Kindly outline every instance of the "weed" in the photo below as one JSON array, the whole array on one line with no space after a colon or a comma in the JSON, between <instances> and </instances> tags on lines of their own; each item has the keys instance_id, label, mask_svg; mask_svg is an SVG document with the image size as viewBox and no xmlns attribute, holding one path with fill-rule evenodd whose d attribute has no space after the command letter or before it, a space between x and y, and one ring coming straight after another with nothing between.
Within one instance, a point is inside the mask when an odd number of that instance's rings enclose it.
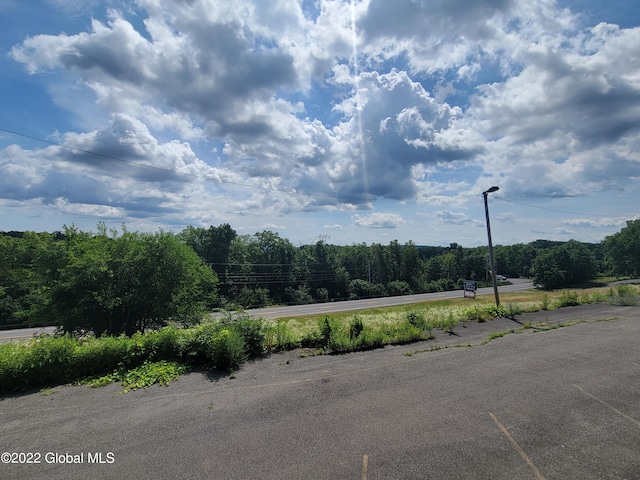
<instances>
[{"instance_id":1,"label":"weed","mask_svg":"<svg viewBox=\"0 0 640 480\"><path fill-rule=\"evenodd\" d=\"M406 319L408 323L420 329L425 329L426 323L424 315L420 312L413 310L409 310L406 314Z\"/></svg>"},{"instance_id":2,"label":"weed","mask_svg":"<svg viewBox=\"0 0 640 480\"><path fill-rule=\"evenodd\" d=\"M457 325L458 323L458 319L453 316L453 312L449 311L448 315L446 320L442 322L442 330L448 333L453 333L453 331Z\"/></svg>"},{"instance_id":3,"label":"weed","mask_svg":"<svg viewBox=\"0 0 640 480\"><path fill-rule=\"evenodd\" d=\"M545 293L542 300L542 304L541 309L545 311L548 310L549 310L550 302L549 296Z\"/></svg>"},{"instance_id":4,"label":"weed","mask_svg":"<svg viewBox=\"0 0 640 480\"><path fill-rule=\"evenodd\" d=\"M505 317L507 313L504 307L491 304L486 306L485 309L487 313L490 317L491 318Z\"/></svg>"},{"instance_id":5,"label":"weed","mask_svg":"<svg viewBox=\"0 0 640 480\"><path fill-rule=\"evenodd\" d=\"M516 303L508 303L506 308L507 316L508 317L513 319L516 315L523 313L523 311L521 307Z\"/></svg>"},{"instance_id":6,"label":"weed","mask_svg":"<svg viewBox=\"0 0 640 480\"><path fill-rule=\"evenodd\" d=\"M223 323L237 332L244 340L246 348L246 352L249 357L257 357L263 354L265 350L266 339L264 322L247 316L243 316L235 317L229 316Z\"/></svg>"},{"instance_id":7,"label":"weed","mask_svg":"<svg viewBox=\"0 0 640 480\"><path fill-rule=\"evenodd\" d=\"M574 291L563 291L560 296L557 302L558 308L570 306L576 306L581 304L578 297L578 293Z\"/></svg>"},{"instance_id":8,"label":"weed","mask_svg":"<svg viewBox=\"0 0 640 480\"><path fill-rule=\"evenodd\" d=\"M330 342L332 332L334 328L335 324L328 315L325 315L324 319L320 321L319 327L320 329L322 345L324 346L328 346Z\"/></svg>"},{"instance_id":9,"label":"weed","mask_svg":"<svg viewBox=\"0 0 640 480\"><path fill-rule=\"evenodd\" d=\"M246 360L248 356L245 343L243 338L237 331L230 329L222 329L213 336L208 346L208 354L216 367L223 370L232 371L238 368Z\"/></svg>"},{"instance_id":10,"label":"weed","mask_svg":"<svg viewBox=\"0 0 640 480\"><path fill-rule=\"evenodd\" d=\"M292 330L289 328L288 321L284 320L276 320L275 331L277 346L278 350L286 350L290 349L294 347L296 343L294 337Z\"/></svg>"},{"instance_id":11,"label":"weed","mask_svg":"<svg viewBox=\"0 0 640 480\"><path fill-rule=\"evenodd\" d=\"M352 320L350 324L350 339L353 343L354 340L359 338L362 333L364 329L364 325L362 319L355 315Z\"/></svg>"},{"instance_id":12,"label":"weed","mask_svg":"<svg viewBox=\"0 0 640 480\"><path fill-rule=\"evenodd\" d=\"M488 336L485 342L487 343L494 339L501 338L505 336L510 333L513 333L513 330L509 331L505 331L491 332Z\"/></svg>"},{"instance_id":13,"label":"weed","mask_svg":"<svg viewBox=\"0 0 640 480\"><path fill-rule=\"evenodd\" d=\"M614 305L625 306L634 306L638 304L638 296L634 288L630 285L625 284L621 284L616 286L616 290L610 289L610 294L607 302Z\"/></svg>"}]
</instances>

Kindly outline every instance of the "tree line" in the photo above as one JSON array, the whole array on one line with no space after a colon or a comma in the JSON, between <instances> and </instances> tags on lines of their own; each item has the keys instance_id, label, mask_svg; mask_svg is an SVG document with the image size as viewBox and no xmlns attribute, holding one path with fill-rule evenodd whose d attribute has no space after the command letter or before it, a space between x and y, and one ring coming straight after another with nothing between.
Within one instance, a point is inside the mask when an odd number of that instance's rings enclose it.
<instances>
[{"instance_id":1,"label":"tree line","mask_svg":"<svg viewBox=\"0 0 640 480\"><path fill-rule=\"evenodd\" d=\"M380 296L441 291L460 288L462 279L476 280L480 286L490 284L487 247L465 248L454 242L447 247L418 246L411 242L401 244L395 240L386 245L361 243L341 247L320 241L310 245L296 246L275 232L265 230L252 235L240 235L228 224L205 228L189 227L178 233L161 232L143 233L109 230L99 223L97 233L83 232L73 226L55 233L7 232L0 234L0 325L54 323L69 331L91 330L97 333L130 333L164 324L168 321L195 322L202 313L217 307L229 308L262 306L272 304L300 304ZM586 283L601 274L640 276L640 220L633 220L619 232L598 243L538 241L528 243L494 247L497 273L511 277L528 277L543 288L558 288Z\"/></svg>"}]
</instances>

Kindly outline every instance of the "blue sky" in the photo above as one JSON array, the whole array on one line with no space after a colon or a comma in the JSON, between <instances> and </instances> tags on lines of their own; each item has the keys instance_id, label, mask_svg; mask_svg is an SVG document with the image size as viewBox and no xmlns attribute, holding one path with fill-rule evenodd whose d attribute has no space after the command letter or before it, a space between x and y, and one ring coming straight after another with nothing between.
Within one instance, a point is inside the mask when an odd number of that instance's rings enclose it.
<instances>
[{"instance_id":1,"label":"blue sky","mask_svg":"<svg viewBox=\"0 0 640 480\"><path fill-rule=\"evenodd\" d=\"M171 230L228 223L242 235L269 229L299 245L325 238L335 244L409 242L425 245L484 245L486 241L482 192L495 184L501 189L489 196L494 244L514 244L538 239L600 241L640 215L640 4L634 1L396 0L286 0L221 2L216 0L44 0L38 1L0 0L0 230L54 231L71 224L93 231L98 222L140 231Z\"/></svg>"}]
</instances>

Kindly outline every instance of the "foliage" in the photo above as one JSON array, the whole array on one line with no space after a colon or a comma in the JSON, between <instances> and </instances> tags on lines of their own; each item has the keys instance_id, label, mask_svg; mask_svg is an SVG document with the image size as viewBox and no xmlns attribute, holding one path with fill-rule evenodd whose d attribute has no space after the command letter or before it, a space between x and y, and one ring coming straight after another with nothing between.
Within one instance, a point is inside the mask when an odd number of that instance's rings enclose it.
<instances>
[{"instance_id":1,"label":"foliage","mask_svg":"<svg viewBox=\"0 0 640 480\"><path fill-rule=\"evenodd\" d=\"M178 363L184 365L208 364L223 370L235 370L250 356L262 353L265 340L262 322L252 319L240 318L230 322L211 322L184 329L169 326L157 331L139 332L130 337L124 335L96 337L92 335L80 338L69 335L43 336L23 342L0 344L0 391L11 391L16 389L74 382L87 377L100 378L96 382L103 383L123 380L126 373L145 364L154 364L153 371L141 370L147 377L154 372L159 374L163 365L168 369L173 368L168 364L156 364L160 362Z\"/></svg>"},{"instance_id":2,"label":"foliage","mask_svg":"<svg viewBox=\"0 0 640 480\"><path fill-rule=\"evenodd\" d=\"M626 306L633 306L638 305L640 298L637 291L630 285L622 284L617 285L615 289L611 288L608 293L606 301L611 304L615 305Z\"/></svg>"},{"instance_id":3,"label":"foliage","mask_svg":"<svg viewBox=\"0 0 640 480\"><path fill-rule=\"evenodd\" d=\"M455 317L451 311L449 311L447 316L446 319L441 320L440 327L444 331L448 333L453 333L454 330L458 323L458 319Z\"/></svg>"},{"instance_id":4,"label":"foliage","mask_svg":"<svg viewBox=\"0 0 640 480\"><path fill-rule=\"evenodd\" d=\"M640 275L640 244L640 219L627 221L626 226L618 233L605 238L604 243L606 259L612 266L614 275L629 275L639 277Z\"/></svg>"},{"instance_id":5,"label":"foliage","mask_svg":"<svg viewBox=\"0 0 640 480\"><path fill-rule=\"evenodd\" d=\"M94 378L84 382L91 387L101 387L116 382L121 381L124 388L123 393L157 384L165 386L175 380L181 375L188 371L188 366L177 362L164 360L155 362L145 362L141 366L128 370L124 369L120 369L110 374Z\"/></svg>"},{"instance_id":6,"label":"foliage","mask_svg":"<svg viewBox=\"0 0 640 480\"><path fill-rule=\"evenodd\" d=\"M168 318L189 322L198 318L200 307L225 306L248 308L273 304L299 304L365 297L451 290L459 288L461 279L486 280L488 251L486 247L464 248L454 242L447 247L426 247L394 240L385 245L363 243L341 246L327 244L326 239L298 247L271 230L240 236L227 224L204 228L188 227L176 235L161 232L153 235L124 232L120 237L101 225L97 235L82 233L72 227L63 234L38 234L27 232L18 236L0 235L0 260L6 268L0 274L0 324L31 322L66 321L68 329L83 330L88 322L98 331L127 332L163 325ZM638 223L630 222L629 226L608 242L607 263L603 264L605 250L603 245L539 240L525 245L495 246L497 270L510 276L528 276L535 272L546 288L557 288L583 282L603 266L614 270L613 262L634 252L631 233ZM212 295L185 297L194 291L180 286L193 280L173 273L181 271L205 275L204 270L217 274L202 283L201 290ZM196 253L201 260L197 266L177 252L174 243ZM195 307L191 312L181 312L173 307L178 303ZM53 301L61 305L52 319L50 305ZM621 264L615 267L618 272L630 270ZM150 291L160 302L148 300ZM130 277L137 280L129 283L121 280Z\"/></svg>"},{"instance_id":7,"label":"foliage","mask_svg":"<svg viewBox=\"0 0 640 480\"><path fill-rule=\"evenodd\" d=\"M407 295L413 293L411 288L409 284L405 281L395 280L388 283L386 287L388 294L393 296L402 295Z\"/></svg>"},{"instance_id":8,"label":"foliage","mask_svg":"<svg viewBox=\"0 0 640 480\"><path fill-rule=\"evenodd\" d=\"M563 291L560 296L557 303L558 308L570 306L575 306L580 305L580 303L577 292L573 291Z\"/></svg>"},{"instance_id":9,"label":"foliage","mask_svg":"<svg viewBox=\"0 0 640 480\"><path fill-rule=\"evenodd\" d=\"M110 237L102 225L98 235L82 232L74 227L66 228L59 269L47 273L48 288L44 292L40 303L34 310L34 317L51 318L67 332L93 332L97 335L125 333L129 335L147 328L161 326L171 319L190 324L215 303L217 279L214 274L189 247L180 242L174 235L163 232L152 234L129 233L125 230L120 237L114 231Z\"/></svg>"},{"instance_id":10,"label":"foliage","mask_svg":"<svg viewBox=\"0 0 640 480\"><path fill-rule=\"evenodd\" d=\"M295 338L292 331L289 326L288 321L280 319L276 321L275 328L275 332L277 345L278 349L283 350L287 350L293 348L296 344Z\"/></svg>"},{"instance_id":11,"label":"foliage","mask_svg":"<svg viewBox=\"0 0 640 480\"><path fill-rule=\"evenodd\" d=\"M332 319L326 314L323 319L319 321L319 328L320 332L321 346L328 347L331 337L332 332L336 329L336 321Z\"/></svg>"},{"instance_id":12,"label":"foliage","mask_svg":"<svg viewBox=\"0 0 640 480\"><path fill-rule=\"evenodd\" d=\"M362 319L355 315L350 324L349 333L349 337L351 341L358 339L362 333L364 329L364 325Z\"/></svg>"},{"instance_id":13,"label":"foliage","mask_svg":"<svg viewBox=\"0 0 640 480\"><path fill-rule=\"evenodd\" d=\"M406 319L409 324L421 330L426 330L432 327L431 323L426 320L423 313L415 310L408 310L406 313Z\"/></svg>"},{"instance_id":14,"label":"foliage","mask_svg":"<svg viewBox=\"0 0 640 480\"><path fill-rule=\"evenodd\" d=\"M42 301L42 297L47 288L48 283L46 279L58 270L61 257L61 244L58 234L26 232L20 236L0 235L0 263L2 267L0 271L0 325L6 325L27 323L35 306ZM45 318L40 323L47 323Z\"/></svg>"},{"instance_id":15,"label":"foliage","mask_svg":"<svg viewBox=\"0 0 640 480\"><path fill-rule=\"evenodd\" d=\"M265 350L266 336L264 323L260 320L247 316L240 316L238 317L229 317L222 323L233 329L243 338L246 348L246 352L249 357L257 357L262 355Z\"/></svg>"},{"instance_id":16,"label":"foliage","mask_svg":"<svg viewBox=\"0 0 640 480\"><path fill-rule=\"evenodd\" d=\"M248 358L278 349L287 349L302 346L321 349L325 352L338 353L381 347L385 345L432 339L432 329L437 328L453 333L460 321L471 319L488 319L526 310L521 302L509 301L506 308L478 302L471 308L462 307L466 301L430 303L428 307L420 306L385 310L384 315L363 313L332 317L325 316L318 320L315 329L305 329L305 334L295 330L290 321L282 320L268 323L242 315L231 315L219 321L211 321L187 328L168 326L163 329L136 333L131 336L93 336L75 337L68 335L44 336L21 342L0 345L0 389L4 392L20 389L73 382L89 377L93 386L123 380L129 371L130 386L143 386L153 381L162 383L191 367L203 364L228 371L236 369ZM622 285L609 289L591 289L580 293L573 291L543 294L547 304L554 307L579 303L602 301L622 305L632 304L638 300L638 288L630 285ZM536 302L527 302L540 308L541 291L518 295L536 296Z\"/></svg>"},{"instance_id":17,"label":"foliage","mask_svg":"<svg viewBox=\"0 0 640 480\"><path fill-rule=\"evenodd\" d=\"M592 252L579 242L573 240L539 253L536 258L533 265L534 277L534 283L541 285L544 289L553 289L571 285L583 284L597 276L597 265Z\"/></svg>"},{"instance_id":18,"label":"foliage","mask_svg":"<svg viewBox=\"0 0 640 480\"><path fill-rule=\"evenodd\" d=\"M213 334L207 343L206 353L216 367L223 370L232 371L238 368L248 357L246 346L242 335L232 329L227 329L223 328Z\"/></svg>"}]
</instances>

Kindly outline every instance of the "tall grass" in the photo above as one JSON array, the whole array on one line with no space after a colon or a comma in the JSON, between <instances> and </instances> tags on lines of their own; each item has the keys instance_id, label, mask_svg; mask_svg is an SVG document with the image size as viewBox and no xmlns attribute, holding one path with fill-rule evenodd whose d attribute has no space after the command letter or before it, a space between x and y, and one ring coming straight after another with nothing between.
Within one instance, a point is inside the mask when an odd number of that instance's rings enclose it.
<instances>
[{"instance_id":1,"label":"tall grass","mask_svg":"<svg viewBox=\"0 0 640 480\"><path fill-rule=\"evenodd\" d=\"M102 376L107 380L124 380L128 372L139 372L131 378L144 378L146 382L163 382L162 378L171 379L190 366L205 364L227 371L236 370L248 358L297 347L311 347L329 353L340 353L431 339L436 328L452 334L461 323L471 321L484 322L500 316L512 316L526 312L587 303L606 302L617 305L638 305L638 286L621 285L614 288L587 289L582 291L534 292L503 295L507 307L495 307L490 297L474 300L472 304L466 299L432 302L404 307L381 309L329 316L279 320L267 322L240 315L183 329L172 326L131 336L77 338L66 335L39 337L23 342L0 345L0 393L20 389L75 382L83 378Z\"/></svg>"}]
</instances>

